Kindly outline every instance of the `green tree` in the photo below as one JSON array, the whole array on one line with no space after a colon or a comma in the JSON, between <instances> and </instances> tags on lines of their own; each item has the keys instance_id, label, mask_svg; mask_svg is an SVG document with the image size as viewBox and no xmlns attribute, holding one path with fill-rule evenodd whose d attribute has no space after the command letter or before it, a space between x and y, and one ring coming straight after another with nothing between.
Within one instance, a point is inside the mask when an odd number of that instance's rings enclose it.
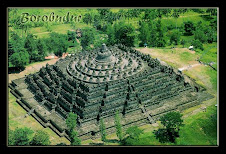
<instances>
[{"instance_id":1,"label":"green tree","mask_svg":"<svg viewBox=\"0 0 226 154\"><path fill-rule=\"evenodd\" d=\"M8 57L10 57L15 51L14 50L12 41L9 40L8 43Z\"/></svg>"},{"instance_id":2,"label":"green tree","mask_svg":"<svg viewBox=\"0 0 226 154\"><path fill-rule=\"evenodd\" d=\"M45 22L44 25L44 26L47 30L48 32L52 32L52 25L49 24L49 22Z\"/></svg>"},{"instance_id":3,"label":"green tree","mask_svg":"<svg viewBox=\"0 0 226 154\"><path fill-rule=\"evenodd\" d=\"M54 51L54 54L57 56L62 56L63 53L67 52L68 46L69 46L68 42L68 38L67 35L63 34L60 34L53 32L50 35L49 43L48 47L50 48L50 51Z\"/></svg>"},{"instance_id":4,"label":"green tree","mask_svg":"<svg viewBox=\"0 0 226 154\"><path fill-rule=\"evenodd\" d=\"M193 23L194 22L188 21L183 23L184 27L184 35L190 36L193 35L194 31L195 31L195 27Z\"/></svg>"},{"instance_id":5,"label":"green tree","mask_svg":"<svg viewBox=\"0 0 226 154\"><path fill-rule=\"evenodd\" d=\"M83 22L87 24L87 25L90 24L91 25L94 21L94 16L90 13L86 13L83 18Z\"/></svg>"},{"instance_id":6,"label":"green tree","mask_svg":"<svg viewBox=\"0 0 226 154\"><path fill-rule=\"evenodd\" d=\"M171 132L172 135L169 134L167 129L163 128L161 128L157 130L153 130L155 131L153 132L155 136L155 138L159 140L160 143L163 143L170 142L170 136L173 136L177 134L172 134Z\"/></svg>"},{"instance_id":7,"label":"green tree","mask_svg":"<svg viewBox=\"0 0 226 154\"><path fill-rule=\"evenodd\" d=\"M137 142L139 142L139 137L142 133L143 135L143 130L140 129L136 126L133 126L129 127L126 131L126 136L121 143L124 145L136 145Z\"/></svg>"},{"instance_id":8,"label":"green tree","mask_svg":"<svg viewBox=\"0 0 226 154\"><path fill-rule=\"evenodd\" d=\"M204 50L203 44L198 40L194 40L193 39L192 44L195 50L200 49L200 50Z\"/></svg>"},{"instance_id":9,"label":"green tree","mask_svg":"<svg viewBox=\"0 0 226 154\"><path fill-rule=\"evenodd\" d=\"M94 39L96 34L96 30L93 28L83 28L82 30L81 45L84 50L88 50L92 47L89 46L94 43Z\"/></svg>"},{"instance_id":10,"label":"green tree","mask_svg":"<svg viewBox=\"0 0 226 154\"><path fill-rule=\"evenodd\" d=\"M176 19L176 30L177 28L177 18L179 18L180 14L180 9L173 9L172 17Z\"/></svg>"},{"instance_id":11,"label":"green tree","mask_svg":"<svg viewBox=\"0 0 226 154\"><path fill-rule=\"evenodd\" d=\"M117 12L118 16L118 19L125 19L126 13L127 12L123 9L121 9Z\"/></svg>"},{"instance_id":12,"label":"green tree","mask_svg":"<svg viewBox=\"0 0 226 154\"><path fill-rule=\"evenodd\" d=\"M151 21L157 18L158 16L157 10L155 9L144 9L144 16L142 18L143 20L149 22L147 21Z\"/></svg>"},{"instance_id":13,"label":"green tree","mask_svg":"<svg viewBox=\"0 0 226 154\"><path fill-rule=\"evenodd\" d=\"M47 47L45 41L42 39L38 39L37 42L37 55L33 57L35 57L35 59L33 60L38 61L43 61L44 60L47 53Z\"/></svg>"},{"instance_id":14,"label":"green tree","mask_svg":"<svg viewBox=\"0 0 226 154\"><path fill-rule=\"evenodd\" d=\"M10 37L8 43L8 56L9 58L12 54L16 52L25 51L24 48L24 39L20 37L19 36L17 33L13 32L10 34Z\"/></svg>"},{"instance_id":15,"label":"green tree","mask_svg":"<svg viewBox=\"0 0 226 154\"><path fill-rule=\"evenodd\" d=\"M12 64L13 65L18 68L20 69L24 69L25 68L25 64L26 66L29 62L29 55L27 51L23 50L23 51L13 53L9 59L9 60Z\"/></svg>"},{"instance_id":16,"label":"green tree","mask_svg":"<svg viewBox=\"0 0 226 154\"><path fill-rule=\"evenodd\" d=\"M41 145L50 145L50 142L48 133L44 132L46 131L39 130L37 132L36 130L34 137L33 137L31 142L30 145L40 146Z\"/></svg>"},{"instance_id":17,"label":"green tree","mask_svg":"<svg viewBox=\"0 0 226 154\"><path fill-rule=\"evenodd\" d=\"M139 15L141 14L141 9L130 9L130 13L132 18L136 18L140 16Z\"/></svg>"},{"instance_id":18,"label":"green tree","mask_svg":"<svg viewBox=\"0 0 226 154\"><path fill-rule=\"evenodd\" d=\"M156 13L158 18L161 19L164 13L164 10L162 9L157 9Z\"/></svg>"},{"instance_id":19,"label":"green tree","mask_svg":"<svg viewBox=\"0 0 226 154\"><path fill-rule=\"evenodd\" d=\"M120 121L120 119L118 111L117 111L115 115L115 120L116 134L120 141L122 141L123 137L122 131L122 127Z\"/></svg>"},{"instance_id":20,"label":"green tree","mask_svg":"<svg viewBox=\"0 0 226 154\"><path fill-rule=\"evenodd\" d=\"M105 19L107 23L108 24L113 24L114 19L115 21L114 13L110 11L105 18L107 19Z\"/></svg>"},{"instance_id":21,"label":"green tree","mask_svg":"<svg viewBox=\"0 0 226 154\"><path fill-rule=\"evenodd\" d=\"M68 41L75 41L76 36L76 32L74 31L69 31L69 29L67 33Z\"/></svg>"},{"instance_id":22,"label":"green tree","mask_svg":"<svg viewBox=\"0 0 226 154\"><path fill-rule=\"evenodd\" d=\"M170 41L170 44L178 45L180 41L181 34L178 30L174 30L170 32L172 33L169 34Z\"/></svg>"},{"instance_id":23,"label":"green tree","mask_svg":"<svg viewBox=\"0 0 226 154\"><path fill-rule=\"evenodd\" d=\"M182 117L183 115L178 112L170 112L166 114L160 118L161 124L162 124L167 128L173 128L177 130L179 130L179 127L182 126L183 126L183 121Z\"/></svg>"},{"instance_id":24,"label":"green tree","mask_svg":"<svg viewBox=\"0 0 226 154\"><path fill-rule=\"evenodd\" d=\"M212 17L214 18L210 20L210 22L209 26L211 26L211 28L215 31L217 31L217 17Z\"/></svg>"},{"instance_id":25,"label":"green tree","mask_svg":"<svg viewBox=\"0 0 226 154\"><path fill-rule=\"evenodd\" d=\"M127 24L124 22L119 22L114 25L115 33L116 43L121 44L123 44L127 46L132 47L134 46L135 39L136 37L135 29L131 24Z\"/></svg>"},{"instance_id":26,"label":"green tree","mask_svg":"<svg viewBox=\"0 0 226 154\"><path fill-rule=\"evenodd\" d=\"M217 14L217 9L210 9L210 8L206 10L207 14L208 12L210 16L216 16Z\"/></svg>"},{"instance_id":27,"label":"green tree","mask_svg":"<svg viewBox=\"0 0 226 154\"><path fill-rule=\"evenodd\" d=\"M28 34L25 40L25 42L24 47L29 54L30 56L30 62L33 61L35 61L37 55L35 51L37 51L37 45L36 41L37 43L36 38L37 37L33 35L33 34Z\"/></svg>"},{"instance_id":28,"label":"green tree","mask_svg":"<svg viewBox=\"0 0 226 154\"><path fill-rule=\"evenodd\" d=\"M108 8L104 9L97 9L98 13L100 14L100 18L101 20L99 21L103 22L102 28L103 26L104 28L107 23L109 19L110 9Z\"/></svg>"},{"instance_id":29,"label":"green tree","mask_svg":"<svg viewBox=\"0 0 226 154\"><path fill-rule=\"evenodd\" d=\"M100 17L105 17L110 11L110 9L108 8L104 9L97 9L98 13L102 16Z\"/></svg>"},{"instance_id":30,"label":"green tree","mask_svg":"<svg viewBox=\"0 0 226 154\"><path fill-rule=\"evenodd\" d=\"M157 34L156 22L154 21L149 21L148 26L149 31L150 35L150 36L149 40L147 44L149 45L147 46L155 47L158 45L156 43L157 37L156 33Z\"/></svg>"},{"instance_id":31,"label":"green tree","mask_svg":"<svg viewBox=\"0 0 226 154\"><path fill-rule=\"evenodd\" d=\"M106 130L105 125L102 118L100 120L100 126L99 124L100 127L101 139L104 143L106 140L106 134L107 136L106 132L105 128Z\"/></svg>"},{"instance_id":32,"label":"green tree","mask_svg":"<svg viewBox=\"0 0 226 154\"><path fill-rule=\"evenodd\" d=\"M116 41L115 40L115 31L112 25L110 24L108 24L107 27L106 32L108 36L107 45L114 45Z\"/></svg>"},{"instance_id":33,"label":"green tree","mask_svg":"<svg viewBox=\"0 0 226 154\"><path fill-rule=\"evenodd\" d=\"M70 112L66 120L66 124L69 131L69 136L71 140L71 145L79 145L81 144L81 140L78 138L78 134L77 131L74 130L75 126L76 128L77 121L76 123L77 119L77 115L71 112Z\"/></svg>"},{"instance_id":34,"label":"green tree","mask_svg":"<svg viewBox=\"0 0 226 154\"><path fill-rule=\"evenodd\" d=\"M164 29L161 23L161 20L158 20L156 23L156 38L155 36L156 39L154 43L156 47L164 47L166 44L166 39L164 33Z\"/></svg>"},{"instance_id":35,"label":"green tree","mask_svg":"<svg viewBox=\"0 0 226 154\"><path fill-rule=\"evenodd\" d=\"M181 114L178 112L170 112L164 115L160 118L161 123L163 126L164 127L157 130L154 130L153 132L155 135L156 139L163 143L166 142L170 142L174 143L176 138L179 137L179 131L181 126L183 126L183 123L182 114Z\"/></svg>"},{"instance_id":36,"label":"green tree","mask_svg":"<svg viewBox=\"0 0 226 154\"><path fill-rule=\"evenodd\" d=\"M30 143L33 132L30 128L24 127L26 128L16 128L14 132L13 133L13 137L11 136L13 138L10 138L14 140L9 142L11 143L11 144L20 146L29 145L29 143Z\"/></svg>"},{"instance_id":37,"label":"green tree","mask_svg":"<svg viewBox=\"0 0 226 154\"><path fill-rule=\"evenodd\" d=\"M168 9L162 9L162 14L168 18L169 17L172 10L173 9L166 8Z\"/></svg>"},{"instance_id":38,"label":"green tree","mask_svg":"<svg viewBox=\"0 0 226 154\"><path fill-rule=\"evenodd\" d=\"M93 24L94 28L96 28L98 30L102 30L102 23L101 16L97 14L95 15L94 16L94 20Z\"/></svg>"},{"instance_id":39,"label":"green tree","mask_svg":"<svg viewBox=\"0 0 226 154\"><path fill-rule=\"evenodd\" d=\"M207 42L210 43L217 42L217 32L212 28L210 26L206 34L207 38Z\"/></svg>"},{"instance_id":40,"label":"green tree","mask_svg":"<svg viewBox=\"0 0 226 154\"><path fill-rule=\"evenodd\" d=\"M140 46L143 46L145 44L143 43L148 43L150 40L150 31L148 23L144 22L141 22L140 25L139 32L140 32L139 36L140 42L141 40Z\"/></svg>"},{"instance_id":41,"label":"green tree","mask_svg":"<svg viewBox=\"0 0 226 154\"><path fill-rule=\"evenodd\" d=\"M78 137L78 133L77 132L73 130L70 134L71 141L71 145L81 145L81 141Z\"/></svg>"},{"instance_id":42,"label":"green tree","mask_svg":"<svg viewBox=\"0 0 226 154\"><path fill-rule=\"evenodd\" d=\"M181 46L182 44L184 49L184 45L186 44L186 42L183 38L181 41Z\"/></svg>"},{"instance_id":43,"label":"green tree","mask_svg":"<svg viewBox=\"0 0 226 154\"><path fill-rule=\"evenodd\" d=\"M197 29L194 34L194 39L197 40L198 40L202 43L203 43L207 42L207 38L208 39L206 34L203 29Z\"/></svg>"},{"instance_id":44,"label":"green tree","mask_svg":"<svg viewBox=\"0 0 226 154\"><path fill-rule=\"evenodd\" d=\"M10 129L9 128L8 135L8 145L14 145L15 140L14 135L14 131Z\"/></svg>"},{"instance_id":45,"label":"green tree","mask_svg":"<svg viewBox=\"0 0 226 154\"><path fill-rule=\"evenodd\" d=\"M69 130L69 132L72 132L73 130L76 126L77 115L71 112L68 114L68 116L66 120L66 124Z\"/></svg>"}]
</instances>

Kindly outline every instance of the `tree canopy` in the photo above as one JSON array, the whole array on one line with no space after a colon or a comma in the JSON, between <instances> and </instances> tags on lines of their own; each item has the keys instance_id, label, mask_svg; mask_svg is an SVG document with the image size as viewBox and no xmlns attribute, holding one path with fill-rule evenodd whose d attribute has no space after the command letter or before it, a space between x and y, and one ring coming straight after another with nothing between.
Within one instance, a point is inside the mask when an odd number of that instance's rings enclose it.
<instances>
[{"instance_id":1,"label":"tree canopy","mask_svg":"<svg viewBox=\"0 0 226 154\"><path fill-rule=\"evenodd\" d=\"M115 31L115 35L116 43L121 44L123 44L130 47L133 47L134 45L135 40L136 36L135 29L131 24L127 24L124 22L118 22L120 23L116 23L114 26Z\"/></svg>"},{"instance_id":2,"label":"tree canopy","mask_svg":"<svg viewBox=\"0 0 226 154\"><path fill-rule=\"evenodd\" d=\"M71 140L71 145L79 145L81 144L81 140L78 138L78 134L77 131L74 130L75 126L76 128L77 120L77 115L71 112L70 112L66 120L66 124L68 128L69 132L69 136Z\"/></svg>"},{"instance_id":3,"label":"tree canopy","mask_svg":"<svg viewBox=\"0 0 226 154\"><path fill-rule=\"evenodd\" d=\"M89 46L94 43L96 31L94 28L83 28L82 30L81 45L84 50L88 50L92 47Z\"/></svg>"},{"instance_id":4,"label":"tree canopy","mask_svg":"<svg viewBox=\"0 0 226 154\"><path fill-rule=\"evenodd\" d=\"M16 67L21 68L19 69L23 69L25 66L26 65L29 63L29 55L27 51L23 50L23 51L13 53L10 57L9 60L12 64L13 65Z\"/></svg>"},{"instance_id":5,"label":"tree canopy","mask_svg":"<svg viewBox=\"0 0 226 154\"><path fill-rule=\"evenodd\" d=\"M167 142L171 142L174 143L176 138L179 137L179 133L180 127L184 125L183 123L182 114L181 114L178 112L171 112L167 113L160 118L161 123L163 126L163 128L159 128L158 130L154 130L153 132L155 135L156 139L160 140L158 141L163 143Z\"/></svg>"},{"instance_id":6,"label":"tree canopy","mask_svg":"<svg viewBox=\"0 0 226 154\"><path fill-rule=\"evenodd\" d=\"M138 126L133 126L129 127L126 131L126 137L122 140L121 144L126 145L136 145L137 142L139 142L139 138L142 133L143 135L143 130L139 129Z\"/></svg>"},{"instance_id":7,"label":"tree canopy","mask_svg":"<svg viewBox=\"0 0 226 154\"><path fill-rule=\"evenodd\" d=\"M63 34L59 34L59 33L52 32L50 35L49 47L53 50L55 55L58 56L62 56L63 53L67 52L68 46L69 46L68 41L67 35Z\"/></svg>"},{"instance_id":8,"label":"tree canopy","mask_svg":"<svg viewBox=\"0 0 226 154\"><path fill-rule=\"evenodd\" d=\"M121 127L119 112L117 111L115 115L115 120L116 134L120 141L123 139L123 135L122 132L123 134L122 129L122 125Z\"/></svg>"},{"instance_id":9,"label":"tree canopy","mask_svg":"<svg viewBox=\"0 0 226 154\"><path fill-rule=\"evenodd\" d=\"M36 131L34 137L33 137L31 142L30 145L38 146L43 145L49 145L50 143L49 137L48 133L45 132L41 130L37 130L39 131Z\"/></svg>"},{"instance_id":10,"label":"tree canopy","mask_svg":"<svg viewBox=\"0 0 226 154\"><path fill-rule=\"evenodd\" d=\"M103 120L101 117L100 122L100 127L101 139L103 142L106 141L106 134L107 136L106 132L105 128L106 130L105 125Z\"/></svg>"},{"instance_id":11,"label":"tree canopy","mask_svg":"<svg viewBox=\"0 0 226 154\"><path fill-rule=\"evenodd\" d=\"M71 112L68 114L68 116L66 120L66 124L70 132L72 132L72 131L76 126L77 121L76 123L77 120L77 115Z\"/></svg>"},{"instance_id":12,"label":"tree canopy","mask_svg":"<svg viewBox=\"0 0 226 154\"><path fill-rule=\"evenodd\" d=\"M15 145L20 146L29 145L30 142L32 137L33 132L30 128L24 127L26 128L18 128L13 131L9 131L10 135L11 133L9 140L9 144L11 145Z\"/></svg>"}]
</instances>

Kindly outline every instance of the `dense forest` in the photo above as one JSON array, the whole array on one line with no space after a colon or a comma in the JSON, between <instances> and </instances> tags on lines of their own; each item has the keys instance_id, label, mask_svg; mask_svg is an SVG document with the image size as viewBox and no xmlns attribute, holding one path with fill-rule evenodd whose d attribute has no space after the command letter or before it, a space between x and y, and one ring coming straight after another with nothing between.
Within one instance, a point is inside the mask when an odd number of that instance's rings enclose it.
<instances>
[{"instance_id":1,"label":"dense forest","mask_svg":"<svg viewBox=\"0 0 226 154\"><path fill-rule=\"evenodd\" d=\"M53 53L57 56L61 56L65 52L69 52L71 53L82 50L90 50L93 48L98 47L103 43L111 45L120 43L132 47L143 47L145 43L149 47L155 47L159 48L164 47L168 47L181 46L186 47L193 45L195 50L200 52L204 50L203 44L217 42L217 9L27 9L9 8L9 18L8 22L9 30L8 49L9 67L17 67L21 69L28 64L34 62L43 61L46 55ZM33 21L37 15L47 15L53 13L61 16L65 15L69 12L75 16L80 16L82 20L74 21L63 20L60 22ZM23 12L28 12L34 19L30 17L27 23L20 23ZM76 29L81 29L82 37L77 37L76 33ZM37 35L39 34L46 34L44 35Z\"/></svg>"}]
</instances>

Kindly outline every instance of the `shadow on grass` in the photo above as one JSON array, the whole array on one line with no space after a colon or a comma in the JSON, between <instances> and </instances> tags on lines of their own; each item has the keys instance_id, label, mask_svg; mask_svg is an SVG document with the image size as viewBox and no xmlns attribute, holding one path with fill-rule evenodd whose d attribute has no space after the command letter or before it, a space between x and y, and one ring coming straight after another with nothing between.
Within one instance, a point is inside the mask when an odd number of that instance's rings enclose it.
<instances>
[{"instance_id":1,"label":"shadow on grass","mask_svg":"<svg viewBox=\"0 0 226 154\"><path fill-rule=\"evenodd\" d=\"M116 139L106 139L105 143L106 142L111 143L119 143L121 142Z\"/></svg>"},{"instance_id":2,"label":"shadow on grass","mask_svg":"<svg viewBox=\"0 0 226 154\"><path fill-rule=\"evenodd\" d=\"M98 145L96 146L100 145L104 145L104 143L95 143L91 142L91 143L88 144L91 145Z\"/></svg>"},{"instance_id":3,"label":"shadow on grass","mask_svg":"<svg viewBox=\"0 0 226 154\"><path fill-rule=\"evenodd\" d=\"M14 74L19 73L25 70L25 68L11 67L9 67L8 70L8 74Z\"/></svg>"},{"instance_id":4,"label":"shadow on grass","mask_svg":"<svg viewBox=\"0 0 226 154\"><path fill-rule=\"evenodd\" d=\"M104 143L119 143L120 145L120 141L119 141L115 139L105 139L107 140L103 143L97 143L92 142L88 144L91 145L98 145L96 146L101 145L106 145Z\"/></svg>"}]
</instances>

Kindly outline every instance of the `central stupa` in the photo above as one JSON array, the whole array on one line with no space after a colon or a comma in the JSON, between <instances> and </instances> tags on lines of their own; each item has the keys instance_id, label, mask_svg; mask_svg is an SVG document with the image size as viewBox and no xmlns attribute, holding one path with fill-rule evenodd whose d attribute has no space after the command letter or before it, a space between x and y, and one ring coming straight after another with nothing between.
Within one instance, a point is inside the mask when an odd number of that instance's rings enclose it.
<instances>
[{"instance_id":1,"label":"central stupa","mask_svg":"<svg viewBox=\"0 0 226 154\"><path fill-rule=\"evenodd\" d=\"M100 118L103 118L106 127L107 133L114 132L114 117L117 110L121 117L121 123L124 129L132 125L140 125L148 123L153 123L166 113L175 110L181 110L201 103L202 93L199 86L192 82L185 80L184 76L176 70L169 66L163 65L160 61L131 48L121 45L107 46L103 43L102 46L91 51L83 51L59 60L53 65L46 65L46 67L41 68L39 72L31 74L24 78L14 80L11 85L11 92L18 98L17 102L41 123L45 127L51 127L58 135L68 137L67 127L65 121L70 111L78 115L76 129L82 139L87 139L91 137L99 137L99 124Z\"/></svg>"},{"instance_id":2,"label":"central stupa","mask_svg":"<svg viewBox=\"0 0 226 154\"><path fill-rule=\"evenodd\" d=\"M129 53L124 52L120 52L119 48L113 51L113 52L107 48L105 44L102 44L102 47L94 52L88 53L83 56L79 56L74 59L71 60L68 66L67 70L70 75L79 80L82 81L95 84L117 80L119 80L135 74L142 70L143 65L142 62L133 55Z\"/></svg>"},{"instance_id":3,"label":"central stupa","mask_svg":"<svg viewBox=\"0 0 226 154\"><path fill-rule=\"evenodd\" d=\"M104 44L102 44L102 47L98 53L97 58L96 56L96 61L100 63L110 63L115 61L115 57L113 56L112 55L111 51L107 49L106 45Z\"/></svg>"}]
</instances>

